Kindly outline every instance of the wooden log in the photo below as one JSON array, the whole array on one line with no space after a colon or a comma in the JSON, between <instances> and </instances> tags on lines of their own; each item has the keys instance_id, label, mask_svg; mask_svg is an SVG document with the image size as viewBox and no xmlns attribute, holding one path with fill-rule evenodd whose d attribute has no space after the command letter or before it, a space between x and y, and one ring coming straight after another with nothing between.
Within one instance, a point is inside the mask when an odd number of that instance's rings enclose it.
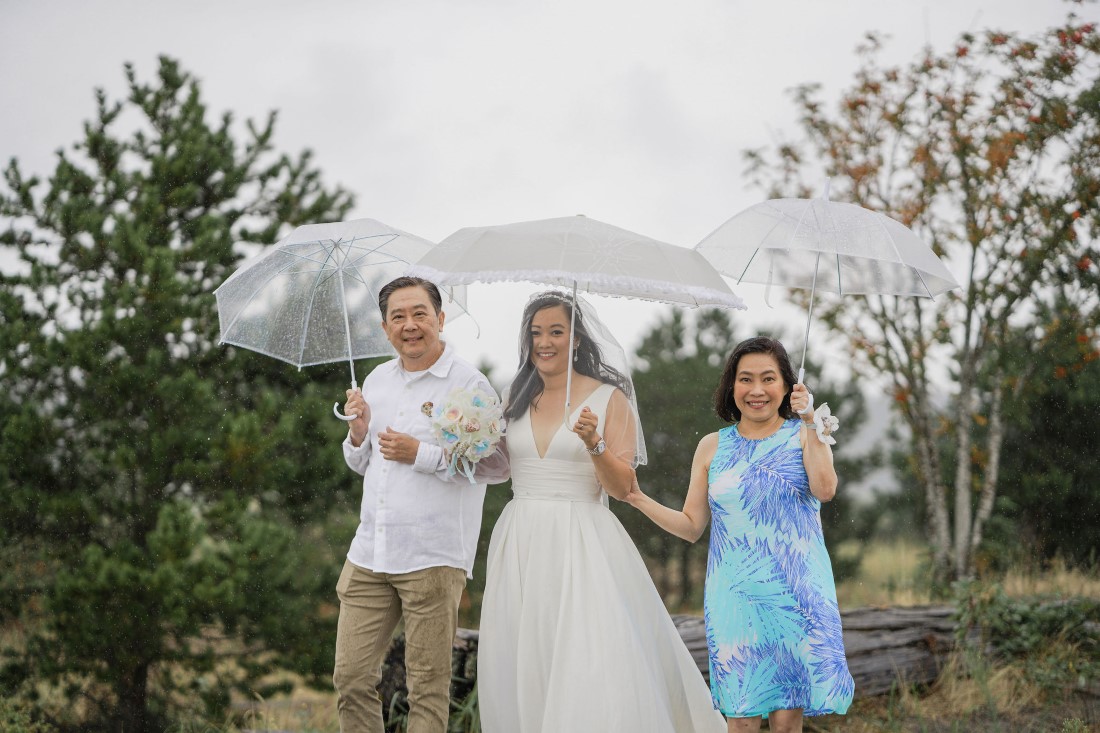
<instances>
[{"instance_id":1,"label":"wooden log","mask_svg":"<svg viewBox=\"0 0 1100 733\"><path fill-rule=\"evenodd\" d=\"M846 657L855 685L855 698L883 695L896 686L931 683L936 679L947 656L955 646L955 625L952 606L929 606L901 608L861 608L841 612ZM475 680L478 634L477 630L459 629L454 646L452 696L460 701L472 688ZM404 702L404 646L402 638L398 638L391 649L384 666L382 687L384 710L401 710ZM708 653L703 617L689 615L672 615L673 620L699 671L709 684Z\"/></svg>"},{"instance_id":2,"label":"wooden log","mask_svg":"<svg viewBox=\"0 0 1100 733\"><path fill-rule=\"evenodd\" d=\"M944 660L955 644L955 626L952 606L920 606L904 608L861 608L841 613L847 662L855 683L856 698L879 695L890 691L897 684L926 684L935 680ZM704 678L709 680L705 627L702 617L674 614L673 619Z\"/></svg>"}]
</instances>

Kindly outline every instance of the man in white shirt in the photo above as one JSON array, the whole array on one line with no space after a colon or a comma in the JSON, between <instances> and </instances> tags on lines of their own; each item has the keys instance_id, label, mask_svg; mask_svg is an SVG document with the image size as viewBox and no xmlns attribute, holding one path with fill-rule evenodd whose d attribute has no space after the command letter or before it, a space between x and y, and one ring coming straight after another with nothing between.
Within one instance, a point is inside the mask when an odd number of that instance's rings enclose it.
<instances>
[{"instance_id":1,"label":"man in white shirt","mask_svg":"<svg viewBox=\"0 0 1100 733\"><path fill-rule=\"evenodd\" d=\"M334 677L342 733L383 733L380 694L381 666L398 621L404 618L410 733L444 733L448 722L452 648L461 595L474 563L486 483L472 484L463 475L449 476L443 450L433 439L429 417L433 406L445 402L452 390L478 388L495 395L487 379L440 338L444 322L440 292L432 282L405 276L386 285L378 296L384 327L399 357L376 367L365 379L362 390L349 390L344 414L359 416L351 422L343 450L347 465L364 476L360 521L337 586L340 603ZM508 478L507 457L501 449L477 463L477 479L495 484Z\"/></svg>"}]
</instances>

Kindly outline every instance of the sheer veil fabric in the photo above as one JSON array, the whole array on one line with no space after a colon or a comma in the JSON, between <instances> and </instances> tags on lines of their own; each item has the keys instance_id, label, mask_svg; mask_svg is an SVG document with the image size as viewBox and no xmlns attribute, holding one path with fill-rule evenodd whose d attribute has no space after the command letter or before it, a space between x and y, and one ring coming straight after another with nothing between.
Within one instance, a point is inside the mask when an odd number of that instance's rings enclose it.
<instances>
[{"instance_id":1,"label":"sheer veil fabric","mask_svg":"<svg viewBox=\"0 0 1100 733\"><path fill-rule=\"evenodd\" d=\"M565 291L549 290L532 295L528 304L540 299L550 304L556 301L570 309L576 301L576 308L572 325L574 342L578 350L573 366L574 370L616 387L619 391L612 396L606 421L601 420L599 430L609 449L635 467L646 464L648 459L636 394L631 376L630 362L625 350L598 316L593 306L584 298ZM530 359L529 339L523 334L520 340L518 369L509 381L503 397L506 405L511 395L530 387L532 382L540 379ZM574 400L567 409L570 414L584 405Z\"/></svg>"}]
</instances>

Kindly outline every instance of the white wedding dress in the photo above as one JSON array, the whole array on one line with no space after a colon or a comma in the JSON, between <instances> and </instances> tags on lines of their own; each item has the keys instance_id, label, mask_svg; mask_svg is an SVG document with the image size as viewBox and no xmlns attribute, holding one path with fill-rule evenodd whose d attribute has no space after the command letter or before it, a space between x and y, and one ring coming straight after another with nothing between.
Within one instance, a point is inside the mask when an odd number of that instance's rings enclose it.
<instances>
[{"instance_id":1,"label":"white wedding dress","mask_svg":"<svg viewBox=\"0 0 1100 733\"><path fill-rule=\"evenodd\" d=\"M502 513L491 535L478 653L478 689L482 729L487 733L636 733L725 732L725 721L712 705L709 690L681 639L632 540L607 505L607 497L596 481L591 459L577 436L561 425L540 459L527 414L510 422L507 431L514 496ZM583 403L598 414L602 426L613 387L603 384Z\"/></svg>"}]
</instances>

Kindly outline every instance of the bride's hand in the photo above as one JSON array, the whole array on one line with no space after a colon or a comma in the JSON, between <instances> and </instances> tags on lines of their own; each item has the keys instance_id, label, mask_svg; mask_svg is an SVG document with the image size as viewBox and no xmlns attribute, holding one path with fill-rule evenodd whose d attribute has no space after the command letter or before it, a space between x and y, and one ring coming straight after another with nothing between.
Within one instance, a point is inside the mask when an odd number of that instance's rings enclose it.
<instances>
[{"instance_id":1,"label":"bride's hand","mask_svg":"<svg viewBox=\"0 0 1100 733\"><path fill-rule=\"evenodd\" d=\"M602 438L595 432L598 426L598 416L586 406L582 408L577 422L572 429L583 441L587 449L591 450L595 448Z\"/></svg>"},{"instance_id":2,"label":"bride's hand","mask_svg":"<svg viewBox=\"0 0 1100 733\"><path fill-rule=\"evenodd\" d=\"M637 506L637 502L645 498L645 494L643 493L637 480L636 475L628 493L623 500L635 507Z\"/></svg>"}]
</instances>

